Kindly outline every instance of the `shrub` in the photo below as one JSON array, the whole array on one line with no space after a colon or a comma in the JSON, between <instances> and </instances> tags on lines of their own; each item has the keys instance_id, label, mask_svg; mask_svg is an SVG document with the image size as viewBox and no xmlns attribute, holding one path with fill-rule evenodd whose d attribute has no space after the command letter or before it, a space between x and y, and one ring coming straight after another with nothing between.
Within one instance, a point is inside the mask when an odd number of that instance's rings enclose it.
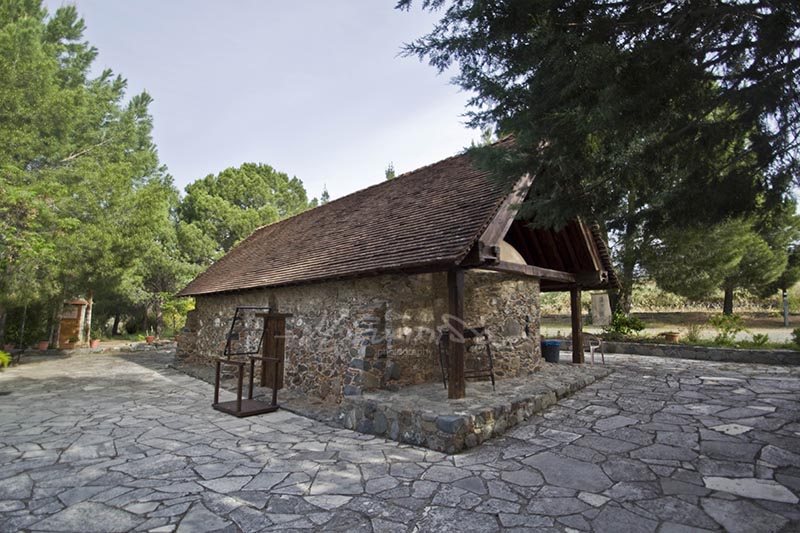
<instances>
[{"instance_id":1,"label":"shrub","mask_svg":"<svg viewBox=\"0 0 800 533\"><path fill-rule=\"evenodd\" d=\"M11 360L11 355L3 351L0 351L0 369L4 369L5 368L10 364Z\"/></svg>"},{"instance_id":2,"label":"shrub","mask_svg":"<svg viewBox=\"0 0 800 533\"><path fill-rule=\"evenodd\" d=\"M701 331L704 329L702 325L698 324L690 324L687 328L687 332L685 338L686 341L693 344L698 343L701 339Z\"/></svg>"},{"instance_id":3,"label":"shrub","mask_svg":"<svg viewBox=\"0 0 800 533\"><path fill-rule=\"evenodd\" d=\"M754 345L759 346L764 346L768 341L769 343L769 338L768 334L761 334L755 333L752 337L752 341Z\"/></svg>"},{"instance_id":4,"label":"shrub","mask_svg":"<svg viewBox=\"0 0 800 533\"><path fill-rule=\"evenodd\" d=\"M795 328L792 332L792 342L797 345L800 346L800 328Z\"/></svg>"},{"instance_id":5,"label":"shrub","mask_svg":"<svg viewBox=\"0 0 800 533\"><path fill-rule=\"evenodd\" d=\"M638 318L634 316L626 314L618 309L612 316L611 322L609 326L604 327L604 333L607 338L618 338L635 333L637 333L645 329L645 324Z\"/></svg>"},{"instance_id":6,"label":"shrub","mask_svg":"<svg viewBox=\"0 0 800 533\"><path fill-rule=\"evenodd\" d=\"M726 315L722 314L712 316L709 320L710 325L717 330L717 335L714 340L715 343L723 345L730 345L734 343L736 339L736 335L740 332L745 330L742 317L736 314Z\"/></svg>"}]
</instances>

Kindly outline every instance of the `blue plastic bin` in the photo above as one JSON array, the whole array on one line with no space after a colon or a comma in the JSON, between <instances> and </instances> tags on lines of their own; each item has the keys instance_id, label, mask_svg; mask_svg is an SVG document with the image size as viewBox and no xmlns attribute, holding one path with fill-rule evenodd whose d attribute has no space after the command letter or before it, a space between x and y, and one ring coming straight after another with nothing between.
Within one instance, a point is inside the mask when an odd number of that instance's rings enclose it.
<instances>
[{"instance_id":1,"label":"blue plastic bin","mask_svg":"<svg viewBox=\"0 0 800 533\"><path fill-rule=\"evenodd\" d=\"M556 340L542 340L541 343L541 350L542 354L547 362L554 363L559 363L560 341Z\"/></svg>"}]
</instances>

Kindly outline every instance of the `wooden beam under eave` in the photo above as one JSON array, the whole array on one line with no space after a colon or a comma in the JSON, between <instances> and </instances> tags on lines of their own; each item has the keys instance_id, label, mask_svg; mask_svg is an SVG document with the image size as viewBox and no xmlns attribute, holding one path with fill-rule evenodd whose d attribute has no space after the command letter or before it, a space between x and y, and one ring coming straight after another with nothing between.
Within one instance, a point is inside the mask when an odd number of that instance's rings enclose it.
<instances>
[{"instance_id":1,"label":"wooden beam under eave","mask_svg":"<svg viewBox=\"0 0 800 533\"><path fill-rule=\"evenodd\" d=\"M457 268L449 270L447 278L448 284L449 315L448 319L449 349L448 399L460 399L465 397L465 354L464 331L464 270Z\"/></svg>"},{"instance_id":2,"label":"wooden beam under eave","mask_svg":"<svg viewBox=\"0 0 800 533\"><path fill-rule=\"evenodd\" d=\"M593 264L593 270L600 271L604 269L604 266L600 257L590 229L585 225L581 219L578 219L578 226L582 234L586 244L586 247Z\"/></svg>"},{"instance_id":3,"label":"wooden beam under eave","mask_svg":"<svg viewBox=\"0 0 800 533\"><path fill-rule=\"evenodd\" d=\"M577 287L570 288L570 301L572 324L572 362L575 364L580 364L584 362L582 330L581 290Z\"/></svg>"},{"instance_id":4,"label":"wooden beam under eave","mask_svg":"<svg viewBox=\"0 0 800 533\"><path fill-rule=\"evenodd\" d=\"M520 228L521 224L519 221L515 221L511 226L509 231L513 237L514 241L519 243L519 251L523 256L527 264L535 264L536 259L530 249L524 234Z\"/></svg>"},{"instance_id":5,"label":"wooden beam under eave","mask_svg":"<svg viewBox=\"0 0 800 533\"><path fill-rule=\"evenodd\" d=\"M504 200L501 204L496 215L481 235L479 241L489 246L497 246L507 233L515 217L518 210L515 206L521 204L524 200L528 192L533 181L533 176L526 173L519 180L515 185L514 189Z\"/></svg>"},{"instance_id":6,"label":"wooden beam under eave","mask_svg":"<svg viewBox=\"0 0 800 533\"><path fill-rule=\"evenodd\" d=\"M577 220L572 220L565 228L570 237L571 242L577 243L575 250L578 257L578 271L590 271L595 269L590 250L586 246L584 235Z\"/></svg>"},{"instance_id":7,"label":"wooden beam under eave","mask_svg":"<svg viewBox=\"0 0 800 533\"><path fill-rule=\"evenodd\" d=\"M566 227L556 234L558 239L560 240L567 252L571 265L570 271L577 272L581 270L581 265L572 243L572 238Z\"/></svg>"},{"instance_id":8,"label":"wooden beam under eave","mask_svg":"<svg viewBox=\"0 0 800 533\"><path fill-rule=\"evenodd\" d=\"M547 266L550 264L540 242L537 232L526 225L521 225L519 230L523 237L527 236L530 243L533 247L535 255L531 264L538 264L541 266Z\"/></svg>"},{"instance_id":9,"label":"wooden beam under eave","mask_svg":"<svg viewBox=\"0 0 800 533\"><path fill-rule=\"evenodd\" d=\"M565 263L561 255L552 230L547 229L545 230L540 230L540 232L544 246L549 250L553 259L552 265L559 270L565 271L566 267Z\"/></svg>"},{"instance_id":10,"label":"wooden beam under eave","mask_svg":"<svg viewBox=\"0 0 800 533\"><path fill-rule=\"evenodd\" d=\"M491 265L483 265L479 268L513 274L517 274L547 280L556 281L573 284L577 282L574 274L567 272L556 270L548 269L531 265L522 265L505 261L501 261Z\"/></svg>"}]
</instances>

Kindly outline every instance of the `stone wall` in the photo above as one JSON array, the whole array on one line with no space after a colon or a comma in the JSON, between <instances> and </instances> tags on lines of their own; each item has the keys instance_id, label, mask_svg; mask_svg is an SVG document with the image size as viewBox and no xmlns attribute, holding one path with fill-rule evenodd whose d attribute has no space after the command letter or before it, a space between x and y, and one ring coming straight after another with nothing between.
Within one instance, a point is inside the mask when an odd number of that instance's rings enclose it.
<instances>
[{"instance_id":1,"label":"stone wall","mask_svg":"<svg viewBox=\"0 0 800 533\"><path fill-rule=\"evenodd\" d=\"M752 349L746 349L694 346L679 344L662 344L604 341L604 353L614 353L712 361L725 362L788 365L800 365L800 353L790 350ZM571 349L571 343L566 345Z\"/></svg>"},{"instance_id":2,"label":"stone wall","mask_svg":"<svg viewBox=\"0 0 800 533\"><path fill-rule=\"evenodd\" d=\"M390 275L196 297L196 310L190 313L186 327L179 337L178 360L211 364L213 357L223 353L226 335L236 306L271 305L274 310L294 314L287 322L285 386L331 401L340 401L343 394L358 394L362 391L441 380L436 342L437 328L441 327L447 310L446 273L412 275ZM467 325L486 325L491 338L496 374L499 378L519 376L535 371L541 364L539 345L539 284L535 279L512 277L492 272L468 271L465 277L465 313Z\"/></svg>"}]
</instances>

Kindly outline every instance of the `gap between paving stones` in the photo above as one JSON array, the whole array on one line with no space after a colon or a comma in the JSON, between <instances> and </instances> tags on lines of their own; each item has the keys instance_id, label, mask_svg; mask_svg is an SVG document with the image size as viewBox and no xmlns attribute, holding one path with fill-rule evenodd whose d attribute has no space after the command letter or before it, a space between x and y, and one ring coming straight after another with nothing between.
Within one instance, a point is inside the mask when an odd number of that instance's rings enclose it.
<instances>
[{"instance_id":1,"label":"gap between paving stones","mask_svg":"<svg viewBox=\"0 0 800 533\"><path fill-rule=\"evenodd\" d=\"M12 391L0 400L0 531L221 531L436 531L552 531L631 532L730 531L743 533L800 531L800 368L713 363L613 355L606 359L615 372L568 397L497 438L457 455L448 455L321 424L284 411L240 420L210 409L211 386L166 367L169 355L149 352L114 356L88 355L21 365L0 374L0 391Z\"/></svg>"}]
</instances>

